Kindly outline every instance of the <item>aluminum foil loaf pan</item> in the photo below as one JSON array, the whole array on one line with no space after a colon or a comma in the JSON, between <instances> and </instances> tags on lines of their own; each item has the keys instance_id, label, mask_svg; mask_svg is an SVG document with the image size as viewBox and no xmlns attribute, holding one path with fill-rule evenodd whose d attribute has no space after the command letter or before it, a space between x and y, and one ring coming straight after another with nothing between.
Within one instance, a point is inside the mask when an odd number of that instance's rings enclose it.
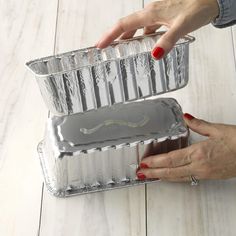
<instances>
[{"instance_id":1,"label":"aluminum foil loaf pan","mask_svg":"<svg viewBox=\"0 0 236 236\"><path fill-rule=\"evenodd\" d=\"M188 142L188 130L182 118L181 106L172 98L163 98L165 99L148 100L124 104L119 104L69 116L63 116L59 117L55 116L48 119L45 138L38 146L38 151L47 188L53 195L61 197L118 188L131 186L156 181L154 180L138 180L136 176L136 171L141 160L147 156L166 152L187 146Z\"/></svg>"},{"instance_id":2,"label":"aluminum foil loaf pan","mask_svg":"<svg viewBox=\"0 0 236 236\"><path fill-rule=\"evenodd\" d=\"M132 101L160 94L179 89L187 85L188 81L189 55L189 43L195 39L190 36L186 36L180 39L170 53L161 60L157 61L152 58L151 51L156 42L163 32L151 34L152 35L135 37L129 40L117 41L110 46L101 50L94 47L87 48L47 57L31 61L26 64L31 71L35 74L42 95L50 111L55 115L64 115L77 113L125 102Z\"/></svg>"}]
</instances>

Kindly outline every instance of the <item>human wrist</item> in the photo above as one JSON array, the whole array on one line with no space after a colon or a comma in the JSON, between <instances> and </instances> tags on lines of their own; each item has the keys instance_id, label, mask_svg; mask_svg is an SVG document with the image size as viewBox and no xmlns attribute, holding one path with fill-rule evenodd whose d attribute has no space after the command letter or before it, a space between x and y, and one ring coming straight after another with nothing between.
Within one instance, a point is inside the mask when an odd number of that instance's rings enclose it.
<instances>
[{"instance_id":1,"label":"human wrist","mask_svg":"<svg viewBox=\"0 0 236 236\"><path fill-rule=\"evenodd\" d=\"M213 16L212 20L214 20L218 18L220 14L220 7L218 3L218 0L213 0L212 3L212 8L213 12L212 10L212 16Z\"/></svg>"}]
</instances>

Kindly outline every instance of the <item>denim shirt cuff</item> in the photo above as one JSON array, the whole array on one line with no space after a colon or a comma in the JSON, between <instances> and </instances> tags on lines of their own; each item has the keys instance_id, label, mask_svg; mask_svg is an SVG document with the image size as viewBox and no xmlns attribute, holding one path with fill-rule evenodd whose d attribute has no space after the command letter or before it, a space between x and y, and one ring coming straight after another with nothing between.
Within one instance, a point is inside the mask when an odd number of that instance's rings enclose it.
<instances>
[{"instance_id":1,"label":"denim shirt cuff","mask_svg":"<svg viewBox=\"0 0 236 236\"><path fill-rule=\"evenodd\" d=\"M219 14L217 18L213 21L212 22L213 25L218 28L222 28L230 26L236 23L236 0L217 0L219 7Z\"/></svg>"}]
</instances>

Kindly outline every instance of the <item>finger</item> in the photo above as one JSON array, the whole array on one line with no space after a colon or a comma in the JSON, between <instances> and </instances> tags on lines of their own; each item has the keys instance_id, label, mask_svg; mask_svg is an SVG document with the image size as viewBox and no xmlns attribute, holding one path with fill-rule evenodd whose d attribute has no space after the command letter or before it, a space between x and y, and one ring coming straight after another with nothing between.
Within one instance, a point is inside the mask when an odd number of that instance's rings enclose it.
<instances>
[{"instance_id":1,"label":"finger","mask_svg":"<svg viewBox=\"0 0 236 236\"><path fill-rule=\"evenodd\" d=\"M149 156L161 154L166 153L174 146L173 144L173 140L168 140L170 139L160 142L153 142L148 145L147 146L144 151L143 156L142 154L141 160L142 160Z\"/></svg>"},{"instance_id":2,"label":"finger","mask_svg":"<svg viewBox=\"0 0 236 236\"><path fill-rule=\"evenodd\" d=\"M173 140L167 139L167 140L160 142L154 142L149 144L142 155L140 160L142 160L150 156L158 155L161 154L165 154L168 152L179 149L180 147L179 139ZM187 146L186 137L182 137L184 138L181 138L181 147L183 147L183 148Z\"/></svg>"},{"instance_id":3,"label":"finger","mask_svg":"<svg viewBox=\"0 0 236 236\"><path fill-rule=\"evenodd\" d=\"M151 25L153 26L148 26L144 27L143 33L146 34L156 33L154 32L162 26L160 25Z\"/></svg>"},{"instance_id":4,"label":"finger","mask_svg":"<svg viewBox=\"0 0 236 236\"><path fill-rule=\"evenodd\" d=\"M160 180L164 181L177 182L187 182L192 183L192 179L191 176L184 176L186 177L172 178L163 178ZM200 178L196 175L194 175L195 179L198 180L203 179L201 178Z\"/></svg>"},{"instance_id":5,"label":"finger","mask_svg":"<svg viewBox=\"0 0 236 236\"><path fill-rule=\"evenodd\" d=\"M174 46L177 41L181 36L182 35L179 29L179 27L172 26L167 32L162 35L155 45L153 50L152 51L152 55L154 58L154 59L158 60L164 57Z\"/></svg>"},{"instance_id":6,"label":"finger","mask_svg":"<svg viewBox=\"0 0 236 236\"><path fill-rule=\"evenodd\" d=\"M131 30L133 31L128 31L124 33L120 36L120 39L128 39L133 37L137 30Z\"/></svg>"},{"instance_id":7,"label":"finger","mask_svg":"<svg viewBox=\"0 0 236 236\"><path fill-rule=\"evenodd\" d=\"M168 153L157 155L155 155L144 158L140 164L140 168L170 168L177 167L189 164L192 162L191 158L191 154L188 146L188 148L181 149L173 151L172 151Z\"/></svg>"},{"instance_id":8,"label":"finger","mask_svg":"<svg viewBox=\"0 0 236 236\"><path fill-rule=\"evenodd\" d=\"M178 178L164 178L160 179L163 181L176 182L191 182L191 178L189 177L182 177Z\"/></svg>"},{"instance_id":9,"label":"finger","mask_svg":"<svg viewBox=\"0 0 236 236\"><path fill-rule=\"evenodd\" d=\"M146 13L147 12L143 10L134 13L130 15L120 19L111 30L108 31L100 40L97 44L97 47L100 48L104 48L106 47L112 42L119 37L122 33L138 29L143 27L149 24L150 18Z\"/></svg>"},{"instance_id":10,"label":"finger","mask_svg":"<svg viewBox=\"0 0 236 236\"><path fill-rule=\"evenodd\" d=\"M174 168L158 168L154 169L150 168L144 169L139 170L137 173L138 178L142 176L144 177L142 178L156 178L160 179L167 178L175 178L188 177L193 174L191 169L191 165L187 165L183 166Z\"/></svg>"},{"instance_id":11,"label":"finger","mask_svg":"<svg viewBox=\"0 0 236 236\"><path fill-rule=\"evenodd\" d=\"M189 128L197 133L198 133L205 136L213 136L215 135L217 131L215 127L215 124L207 122L207 121L202 120L198 119L191 115L187 113L185 113L184 116L183 115L185 121Z\"/></svg>"}]
</instances>

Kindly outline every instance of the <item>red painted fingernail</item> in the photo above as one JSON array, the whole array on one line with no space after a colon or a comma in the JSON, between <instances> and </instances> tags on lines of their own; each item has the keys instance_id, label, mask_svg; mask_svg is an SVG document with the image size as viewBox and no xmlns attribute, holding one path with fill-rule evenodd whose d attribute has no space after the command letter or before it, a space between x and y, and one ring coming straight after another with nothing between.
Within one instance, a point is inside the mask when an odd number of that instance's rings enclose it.
<instances>
[{"instance_id":1,"label":"red painted fingernail","mask_svg":"<svg viewBox=\"0 0 236 236\"><path fill-rule=\"evenodd\" d=\"M138 179L142 180L146 179L146 176L142 173L138 172L140 173L137 173L137 175Z\"/></svg>"},{"instance_id":2,"label":"red painted fingernail","mask_svg":"<svg viewBox=\"0 0 236 236\"><path fill-rule=\"evenodd\" d=\"M140 168L145 169L149 168L147 164L145 163L140 163Z\"/></svg>"},{"instance_id":3,"label":"red painted fingernail","mask_svg":"<svg viewBox=\"0 0 236 236\"><path fill-rule=\"evenodd\" d=\"M165 52L163 48L159 47L158 47L154 48L154 50L152 52L152 56L156 59L158 60L162 58Z\"/></svg>"},{"instance_id":4,"label":"red painted fingernail","mask_svg":"<svg viewBox=\"0 0 236 236\"><path fill-rule=\"evenodd\" d=\"M184 116L186 119L191 120L195 118L195 117L188 113L185 113Z\"/></svg>"}]
</instances>

